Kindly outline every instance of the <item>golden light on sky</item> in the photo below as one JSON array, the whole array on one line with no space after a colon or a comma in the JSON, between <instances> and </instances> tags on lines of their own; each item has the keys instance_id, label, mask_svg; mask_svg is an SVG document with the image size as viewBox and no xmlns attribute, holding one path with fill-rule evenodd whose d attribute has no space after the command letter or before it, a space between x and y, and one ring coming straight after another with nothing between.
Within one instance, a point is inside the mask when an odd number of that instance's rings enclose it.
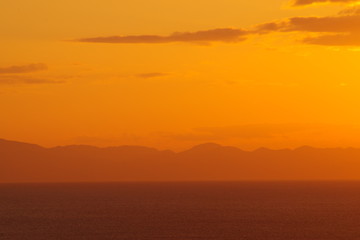
<instances>
[{"instance_id":1,"label":"golden light on sky","mask_svg":"<svg viewBox=\"0 0 360 240\"><path fill-rule=\"evenodd\" d=\"M276 148L310 145L321 147L360 147L359 81L360 43L360 11L355 0L293 0L225 0L199 1L181 0L168 1L160 0L94 0L90 1L2 0L0 11L0 107L2 114L0 121L1 138L18 140L50 146L65 144L88 144L102 146L129 144L153 146L158 148L183 149L198 143L215 142L251 149L262 146Z\"/></svg>"}]
</instances>

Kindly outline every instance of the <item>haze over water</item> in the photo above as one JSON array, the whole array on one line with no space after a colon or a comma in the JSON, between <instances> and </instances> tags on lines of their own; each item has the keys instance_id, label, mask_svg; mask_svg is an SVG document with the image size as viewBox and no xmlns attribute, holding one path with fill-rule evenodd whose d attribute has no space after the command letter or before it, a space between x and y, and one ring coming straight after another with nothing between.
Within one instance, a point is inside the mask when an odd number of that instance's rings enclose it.
<instances>
[{"instance_id":1,"label":"haze over water","mask_svg":"<svg viewBox=\"0 0 360 240\"><path fill-rule=\"evenodd\" d=\"M88 183L48 184L0 184L0 240L46 240L50 239L67 240L108 240L112 239L129 240L155 240L159 239L190 240L201 239L224 240L349 240L360 239L360 182L217 182L206 183Z\"/></svg>"}]
</instances>

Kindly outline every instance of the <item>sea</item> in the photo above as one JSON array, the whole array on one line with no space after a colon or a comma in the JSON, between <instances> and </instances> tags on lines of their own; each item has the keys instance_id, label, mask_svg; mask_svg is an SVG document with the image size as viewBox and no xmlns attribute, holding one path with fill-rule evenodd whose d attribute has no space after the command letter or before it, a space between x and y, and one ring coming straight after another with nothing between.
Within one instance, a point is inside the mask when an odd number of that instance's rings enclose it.
<instances>
[{"instance_id":1,"label":"sea","mask_svg":"<svg viewBox=\"0 0 360 240\"><path fill-rule=\"evenodd\" d=\"M360 240L360 182L189 182L139 183L60 183L38 184L0 184L0 240L151 240Z\"/></svg>"}]
</instances>

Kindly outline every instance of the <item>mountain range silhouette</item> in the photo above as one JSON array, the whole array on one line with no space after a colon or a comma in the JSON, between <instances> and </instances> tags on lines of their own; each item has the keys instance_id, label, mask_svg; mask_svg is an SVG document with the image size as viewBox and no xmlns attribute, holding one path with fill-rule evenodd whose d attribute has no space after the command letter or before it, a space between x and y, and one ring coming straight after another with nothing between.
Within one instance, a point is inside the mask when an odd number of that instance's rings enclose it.
<instances>
[{"instance_id":1,"label":"mountain range silhouette","mask_svg":"<svg viewBox=\"0 0 360 240\"><path fill-rule=\"evenodd\" d=\"M125 146L101 148L92 146L82 145L61 146L52 148L45 148L38 145L5 140L0 140L0 182L92 182L115 181L266 181L295 180L360 180L360 149L352 148L315 148L306 146L291 150L292 149L273 150L264 148L260 148L254 151L244 151L235 147L223 146L213 143L202 144L185 151L177 153L169 150L163 151L141 146Z\"/></svg>"}]
</instances>

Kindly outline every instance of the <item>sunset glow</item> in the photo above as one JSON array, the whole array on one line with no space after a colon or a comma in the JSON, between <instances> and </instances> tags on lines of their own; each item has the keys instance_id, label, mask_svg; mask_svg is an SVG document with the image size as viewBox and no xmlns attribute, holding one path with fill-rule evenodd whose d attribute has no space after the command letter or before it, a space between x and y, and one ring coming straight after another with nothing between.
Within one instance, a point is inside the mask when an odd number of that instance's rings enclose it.
<instances>
[{"instance_id":1,"label":"sunset glow","mask_svg":"<svg viewBox=\"0 0 360 240\"><path fill-rule=\"evenodd\" d=\"M280 148L293 148L305 145L320 147L359 147L360 121L358 93L360 89L358 65L360 61L360 9L356 7L358 0L307 0L285 1L252 0L192 1L135 0L131 1L100 0L88 1L2 0L0 11L1 44L0 75L0 106L4 115L0 120L1 138L34 143L49 147L68 144L86 144L99 146L140 145L179 151L204 142L213 142L249 149L261 147Z\"/></svg>"}]
</instances>

